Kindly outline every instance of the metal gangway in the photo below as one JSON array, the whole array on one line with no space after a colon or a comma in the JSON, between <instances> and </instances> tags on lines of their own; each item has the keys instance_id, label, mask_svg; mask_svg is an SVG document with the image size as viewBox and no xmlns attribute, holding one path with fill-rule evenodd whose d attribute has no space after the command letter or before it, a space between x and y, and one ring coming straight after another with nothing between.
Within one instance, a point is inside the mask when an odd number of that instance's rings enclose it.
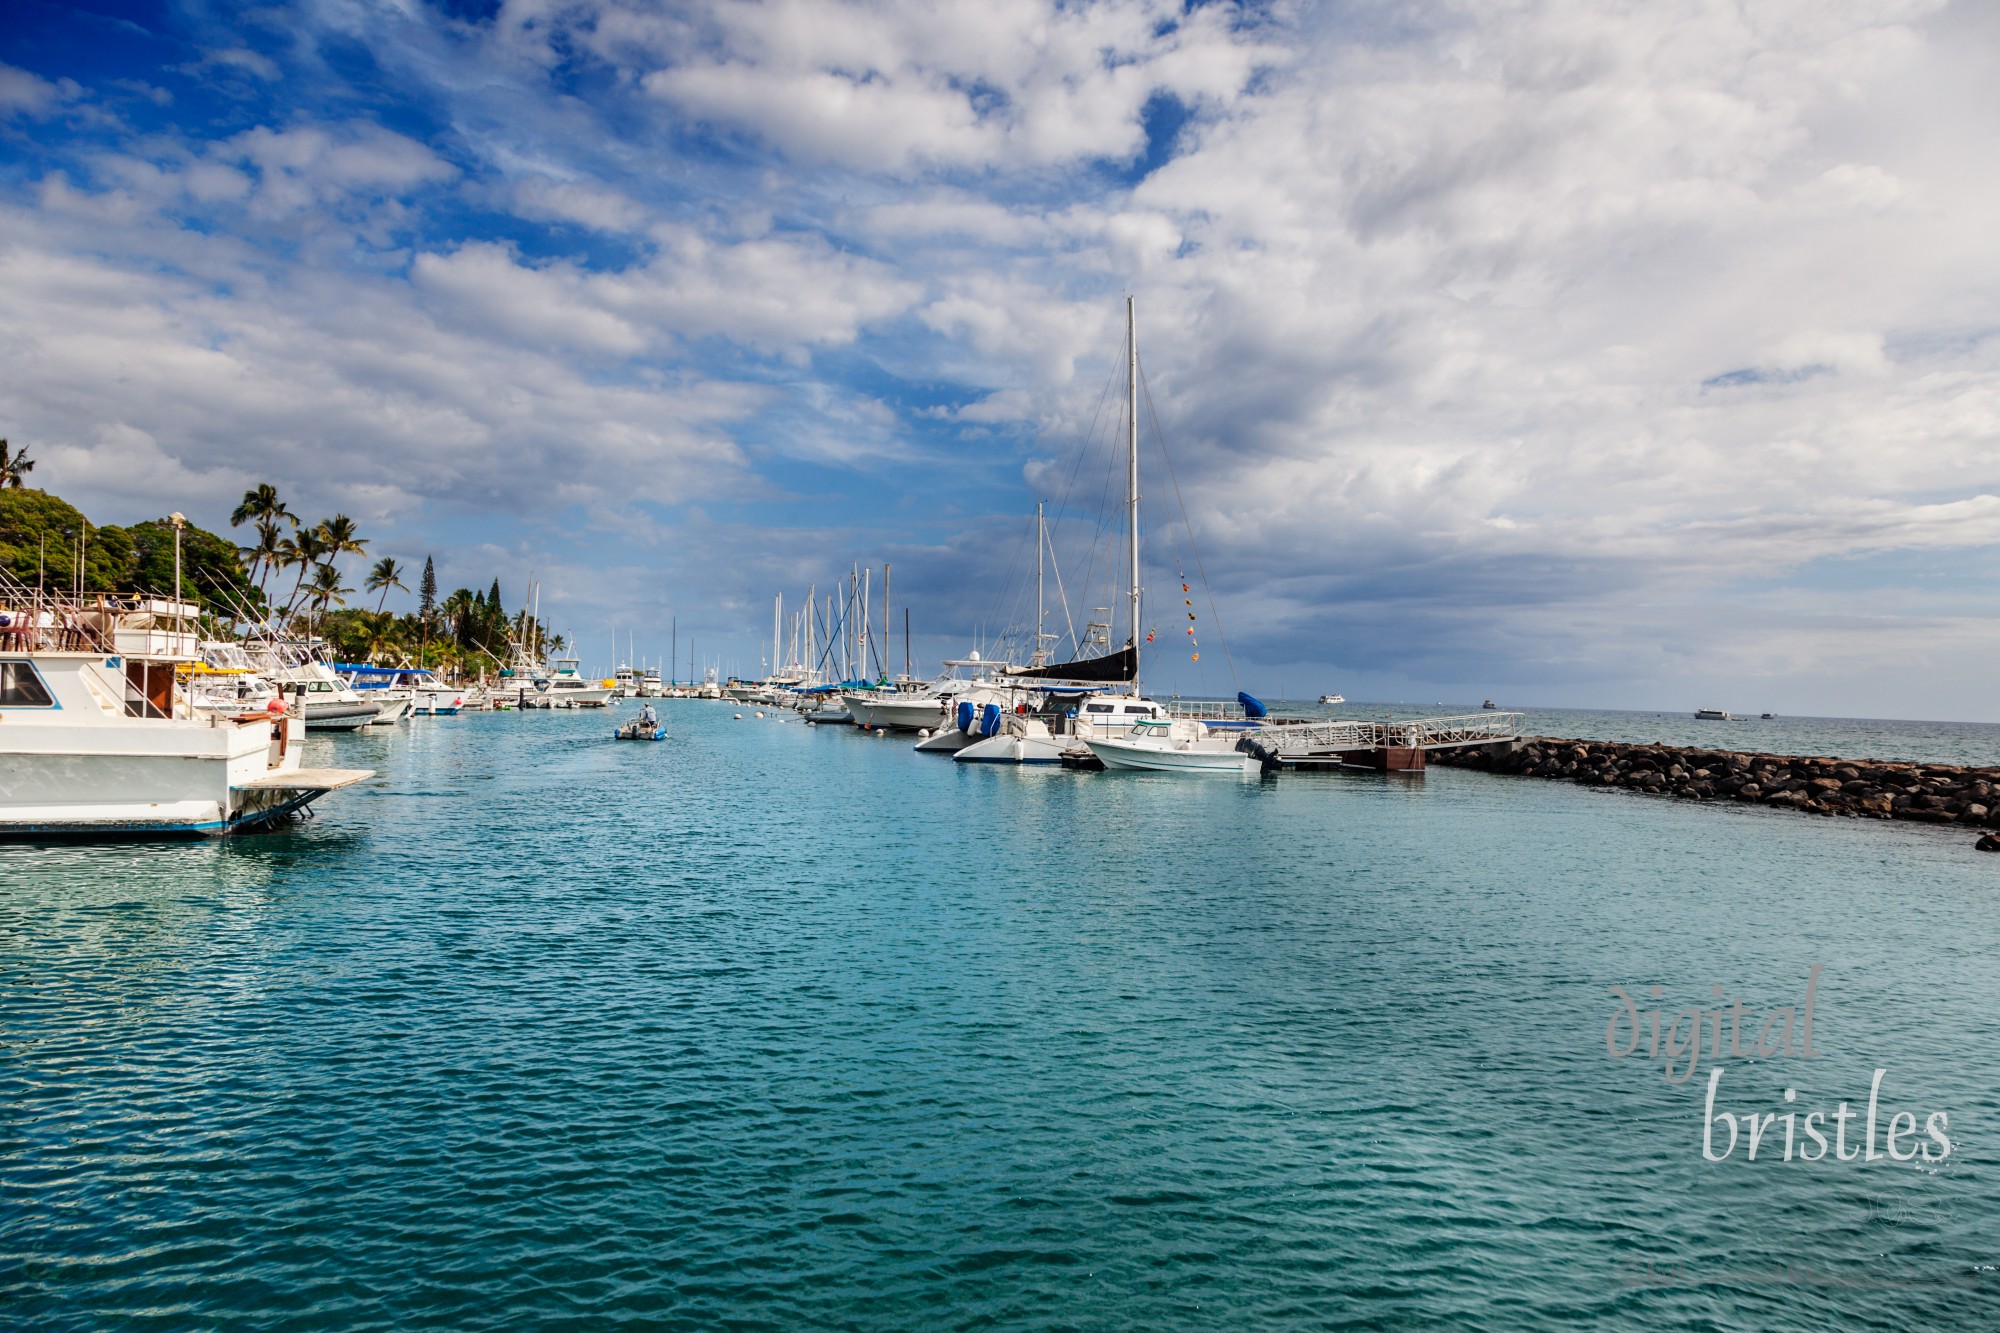
<instances>
[{"instance_id":1,"label":"metal gangway","mask_svg":"<svg viewBox=\"0 0 2000 1333\"><path fill-rule=\"evenodd\" d=\"M1268 768L1329 767L1364 767L1394 770L1422 770L1424 756L1428 751L1510 741L1519 737L1522 713L1497 711L1444 717L1427 717L1394 721L1343 719L1263 726L1244 738L1239 747L1258 758Z\"/></svg>"}]
</instances>

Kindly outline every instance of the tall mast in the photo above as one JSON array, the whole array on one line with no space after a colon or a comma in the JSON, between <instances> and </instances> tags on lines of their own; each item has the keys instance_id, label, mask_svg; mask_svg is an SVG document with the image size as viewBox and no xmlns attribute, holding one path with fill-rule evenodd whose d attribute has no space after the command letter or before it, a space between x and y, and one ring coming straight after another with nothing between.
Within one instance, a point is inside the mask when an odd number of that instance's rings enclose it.
<instances>
[{"instance_id":1,"label":"tall mast","mask_svg":"<svg viewBox=\"0 0 2000 1333\"><path fill-rule=\"evenodd\" d=\"M859 649L860 676L866 678L870 675L869 660L872 632L869 616L872 569L862 571L861 593L859 606L861 635Z\"/></svg>"},{"instance_id":2,"label":"tall mast","mask_svg":"<svg viewBox=\"0 0 2000 1333\"><path fill-rule=\"evenodd\" d=\"M779 674L780 668L781 627L783 595L780 591L774 599L774 612L771 663L767 676Z\"/></svg>"},{"instance_id":3,"label":"tall mast","mask_svg":"<svg viewBox=\"0 0 2000 1333\"><path fill-rule=\"evenodd\" d=\"M1136 322L1134 298L1128 295L1128 532L1130 625L1134 665L1133 692L1139 693L1137 665L1140 639L1141 609L1139 505L1138 361L1136 347Z\"/></svg>"},{"instance_id":4,"label":"tall mast","mask_svg":"<svg viewBox=\"0 0 2000 1333\"><path fill-rule=\"evenodd\" d=\"M1046 664L1047 655L1044 649L1044 545L1045 539L1044 502L1037 501L1037 563L1036 574L1037 608L1036 630L1030 665L1038 667Z\"/></svg>"},{"instance_id":5,"label":"tall mast","mask_svg":"<svg viewBox=\"0 0 2000 1333\"><path fill-rule=\"evenodd\" d=\"M882 603L884 618L884 631L879 652L881 672L885 678L889 675L888 669L890 664L888 656L891 641L890 622L890 613L891 565L885 561L884 574L884 593Z\"/></svg>"}]
</instances>

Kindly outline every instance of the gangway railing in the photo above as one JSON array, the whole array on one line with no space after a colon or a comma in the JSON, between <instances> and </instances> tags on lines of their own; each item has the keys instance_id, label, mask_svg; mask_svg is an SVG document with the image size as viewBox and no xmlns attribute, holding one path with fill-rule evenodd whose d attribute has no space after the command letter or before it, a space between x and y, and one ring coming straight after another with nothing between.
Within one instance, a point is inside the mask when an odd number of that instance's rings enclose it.
<instances>
[{"instance_id":1,"label":"gangway railing","mask_svg":"<svg viewBox=\"0 0 2000 1333\"><path fill-rule=\"evenodd\" d=\"M1263 726L1244 738L1239 747L1269 762L1297 758L1396 748L1430 750L1488 744L1515 739L1520 733L1521 713L1484 712L1476 714L1391 721L1344 719Z\"/></svg>"}]
</instances>

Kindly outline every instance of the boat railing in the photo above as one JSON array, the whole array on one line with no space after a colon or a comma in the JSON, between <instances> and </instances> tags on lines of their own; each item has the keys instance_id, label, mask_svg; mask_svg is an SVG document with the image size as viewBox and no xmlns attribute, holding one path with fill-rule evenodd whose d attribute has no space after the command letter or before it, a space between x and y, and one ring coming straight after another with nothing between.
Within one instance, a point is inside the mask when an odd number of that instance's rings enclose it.
<instances>
[{"instance_id":1,"label":"boat railing","mask_svg":"<svg viewBox=\"0 0 2000 1333\"><path fill-rule=\"evenodd\" d=\"M1243 716L1242 705L1215 700L1183 700L1175 699L1163 704L1168 716L1173 718L1205 721L1228 720L1240 720Z\"/></svg>"}]
</instances>

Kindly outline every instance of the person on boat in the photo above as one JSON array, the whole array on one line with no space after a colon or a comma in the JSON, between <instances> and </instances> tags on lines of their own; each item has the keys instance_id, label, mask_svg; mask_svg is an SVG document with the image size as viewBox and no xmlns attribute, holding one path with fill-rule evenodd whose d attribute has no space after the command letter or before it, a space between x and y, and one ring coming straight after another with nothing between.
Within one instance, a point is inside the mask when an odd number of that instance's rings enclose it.
<instances>
[{"instance_id":1,"label":"person on boat","mask_svg":"<svg viewBox=\"0 0 2000 1333\"><path fill-rule=\"evenodd\" d=\"M638 720L641 732L651 732L658 728L658 718L650 702L643 704Z\"/></svg>"}]
</instances>

